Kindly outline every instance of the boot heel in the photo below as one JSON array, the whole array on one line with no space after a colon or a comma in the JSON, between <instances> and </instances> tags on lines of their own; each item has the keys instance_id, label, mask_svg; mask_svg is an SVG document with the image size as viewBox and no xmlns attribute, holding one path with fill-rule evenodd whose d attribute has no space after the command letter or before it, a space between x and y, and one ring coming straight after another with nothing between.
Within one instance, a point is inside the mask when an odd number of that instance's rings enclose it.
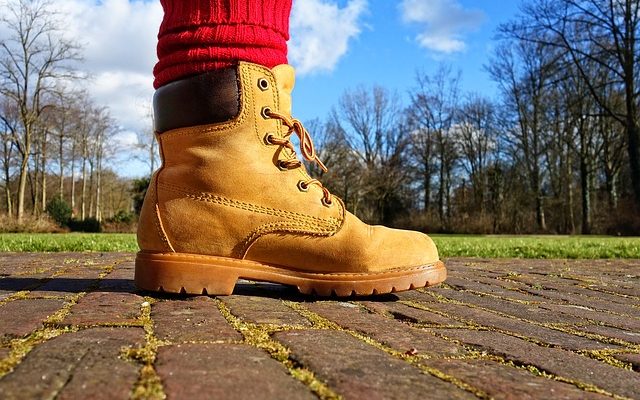
<instances>
[{"instance_id":1,"label":"boot heel","mask_svg":"<svg viewBox=\"0 0 640 400\"><path fill-rule=\"evenodd\" d=\"M140 289L159 292L205 295L231 295L239 277L236 271L223 265L202 264L195 261L174 260L168 259L161 254L139 252L135 261L135 284Z\"/></svg>"}]
</instances>

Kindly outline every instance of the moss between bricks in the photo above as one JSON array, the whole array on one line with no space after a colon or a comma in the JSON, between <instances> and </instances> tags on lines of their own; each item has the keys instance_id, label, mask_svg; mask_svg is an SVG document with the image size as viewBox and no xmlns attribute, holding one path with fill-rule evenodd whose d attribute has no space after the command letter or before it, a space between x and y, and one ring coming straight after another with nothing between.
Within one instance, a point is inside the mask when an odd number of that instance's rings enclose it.
<instances>
[{"instance_id":1,"label":"moss between bricks","mask_svg":"<svg viewBox=\"0 0 640 400\"><path fill-rule=\"evenodd\" d=\"M155 370L154 363L156 359L158 347L166 343L158 339L155 334L151 317L151 306L156 300L150 297L145 297L145 302L141 307L141 313L138 319L145 332L145 346L141 348L123 348L123 357L128 360L141 364L139 376L131 392L131 399L165 399L166 397L160 378Z\"/></svg>"},{"instance_id":2,"label":"moss between bricks","mask_svg":"<svg viewBox=\"0 0 640 400\"><path fill-rule=\"evenodd\" d=\"M504 317L555 330L565 333L590 339L599 341L605 343L623 346L628 348L633 351L639 349L640 345L635 344L619 339L572 329L564 324L545 323L536 321L529 320L484 307L447 298L441 295L433 293L429 293L432 297L436 298L439 302L461 305L485 311ZM461 320L461 317L453 316L447 314L430 308L422 304L411 301L399 301L401 303L417 308L436 313L457 320ZM598 325L597 321L586 319L584 321Z\"/></svg>"},{"instance_id":3,"label":"moss between bricks","mask_svg":"<svg viewBox=\"0 0 640 400\"><path fill-rule=\"evenodd\" d=\"M64 333L78 331L78 327L61 327L57 325L67 316L71 307L77 303L79 299L87 293L83 292L73 296L64 304L62 308L45 320L43 328L37 330L33 332L25 338L13 339L10 344L10 351L9 356L0 362L0 378L13 371L14 369L35 346L46 341L59 336Z\"/></svg>"},{"instance_id":4,"label":"moss between bricks","mask_svg":"<svg viewBox=\"0 0 640 400\"><path fill-rule=\"evenodd\" d=\"M512 361L506 361L502 356L493 355L493 360L502 364L523 369L535 375L549 379L574 385L579 389L609 396L618 399L626 399L625 397L619 396L609 392L597 386L557 375L540 369L534 365ZM546 326L546 324L541 324L513 317L505 314L463 303L458 301L445 298L437 294L431 294L435 297L444 299L447 302L462 304L498 314L504 316L541 326L547 327L568 333L555 327ZM411 301L401 301L402 304L419 309L436 313L443 316L457 320L461 320L460 317L450 315L440 311L432 309L422 304ZM471 323L468 329L485 330L499 332L499 330L492 328ZM459 344L468 349L469 346L457 340L449 338L444 335L436 335L441 338ZM466 359L473 359L479 351L476 349L474 354L469 355ZM530 338L522 337L522 339L533 343L538 344ZM610 358L602 356L601 361L607 362ZM618 367L622 366L617 362L613 362L612 365ZM597 351L592 351L597 354Z\"/></svg>"},{"instance_id":5,"label":"moss between bricks","mask_svg":"<svg viewBox=\"0 0 640 400\"><path fill-rule=\"evenodd\" d=\"M315 328L341 331L345 332L366 343L396 358L398 358L416 367L426 373L474 394L481 399L489 399L490 397L487 393L466 383L459 379L434 368L422 364L423 356L413 355L409 355L385 345L378 341L359 332L343 328L337 324L309 310L299 303L288 301L283 302L293 309L297 311L311 322Z\"/></svg>"},{"instance_id":6,"label":"moss between bricks","mask_svg":"<svg viewBox=\"0 0 640 400\"><path fill-rule=\"evenodd\" d=\"M271 335L276 332L281 331L301 328L302 327L284 326L262 325L245 322L231 313L229 309L222 301L215 299L217 305L221 313L228 322L233 327L243 335L245 339L245 343L268 352L272 358L282 363L288 371L290 375L304 384L321 399L325 400L342 399L342 397L329 388L325 383L315 377L313 372L301 366L290 357L290 351L285 346L273 339Z\"/></svg>"}]
</instances>

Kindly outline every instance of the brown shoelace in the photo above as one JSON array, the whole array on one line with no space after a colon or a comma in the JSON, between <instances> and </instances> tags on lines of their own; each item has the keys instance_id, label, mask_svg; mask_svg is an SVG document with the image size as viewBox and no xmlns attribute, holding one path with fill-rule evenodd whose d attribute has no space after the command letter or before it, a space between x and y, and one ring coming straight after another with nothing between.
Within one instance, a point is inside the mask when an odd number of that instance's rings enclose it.
<instances>
[{"instance_id":1,"label":"brown shoelace","mask_svg":"<svg viewBox=\"0 0 640 400\"><path fill-rule=\"evenodd\" d=\"M309 161L317 164L325 172L329 171L318 157L311 137L309 133L298 119L291 118L286 115L269 109L264 112L267 117L272 118L280 119L284 125L289 128L282 139L272 135L267 136L267 141L272 144L285 147L291 150L295 154L295 148L289 137L294 133L300 138L300 149L303 157ZM332 204L331 194L318 179L308 179L310 180L300 182L298 186L302 190L307 190L310 185L315 184L319 186L323 191L323 204L330 205ZM293 169L301 167L303 163L294 157L293 159L283 160L279 161L280 167L288 169Z\"/></svg>"}]
</instances>

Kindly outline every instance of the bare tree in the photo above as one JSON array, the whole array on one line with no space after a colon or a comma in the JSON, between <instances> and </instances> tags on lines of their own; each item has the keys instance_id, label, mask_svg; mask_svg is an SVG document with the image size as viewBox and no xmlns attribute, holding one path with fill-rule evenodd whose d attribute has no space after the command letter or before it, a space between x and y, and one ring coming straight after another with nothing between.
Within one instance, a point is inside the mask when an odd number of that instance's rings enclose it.
<instances>
[{"instance_id":1,"label":"bare tree","mask_svg":"<svg viewBox=\"0 0 640 400\"><path fill-rule=\"evenodd\" d=\"M603 111L623 126L627 137L627 149L630 171L636 206L640 209L640 88L638 84L640 77L640 46L637 41L640 31L640 0L539 0L526 3L521 20L505 25L501 29L504 33L525 41L533 42L548 48L554 48L566 53L586 85L591 96ZM593 75L584 66L596 63L599 69L606 71L607 82L592 81ZM621 108L615 97L607 96L602 86L608 86L621 93L623 103Z\"/></svg>"},{"instance_id":2,"label":"bare tree","mask_svg":"<svg viewBox=\"0 0 640 400\"><path fill-rule=\"evenodd\" d=\"M544 46L520 41L507 41L498 48L492 62L487 68L493 78L500 86L506 107L511 110L514 120L510 135L514 160L524 166L525 175L532 195L535 200L535 209L537 226L540 231L546 231L547 227L544 208L544 195L543 190L544 170L542 169L548 129L546 118L549 90L556 76L556 62L558 55L548 51Z\"/></svg>"},{"instance_id":3,"label":"bare tree","mask_svg":"<svg viewBox=\"0 0 640 400\"><path fill-rule=\"evenodd\" d=\"M491 101L478 95L473 95L463 104L459 121L455 130L458 136L458 147L461 151L463 167L469 175L474 191L475 202L480 212L484 214L486 202L486 196L488 192L488 180L487 169L492 163L496 155L494 152L496 148L497 136L496 118L494 107Z\"/></svg>"},{"instance_id":4,"label":"bare tree","mask_svg":"<svg viewBox=\"0 0 640 400\"><path fill-rule=\"evenodd\" d=\"M45 100L48 92L54 87L57 80L72 78L71 62L79 58L78 47L63 37L61 33L61 26L56 14L52 9L52 3L46 0L16 0L10 2L3 11L3 16L0 21L10 33L9 38L4 38L0 44L0 93L17 106L20 125L15 132L15 140L21 159L17 201L17 221L22 222L25 209L25 192L30 156L38 122L46 106Z\"/></svg>"},{"instance_id":5,"label":"bare tree","mask_svg":"<svg viewBox=\"0 0 640 400\"><path fill-rule=\"evenodd\" d=\"M0 123L0 140L2 140L2 145L1 149L2 153L2 165L4 185L4 189L7 213L13 216L13 194L11 189L12 171L14 164L14 156L15 144L14 139L16 136L15 130L17 129L18 120L17 111L13 104L7 101L3 101L0 105Z\"/></svg>"},{"instance_id":6,"label":"bare tree","mask_svg":"<svg viewBox=\"0 0 640 400\"><path fill-rule=\"evenodd\" d=\"M452 175L453 169L457 160L457 151L452 129L459 110L460 78L460 72L454 73L449 65L441 64L435 73L431 76L423 72L417 74L416 78L417 86L411 93L411 104L409 110L413 124L417 125L412 136L411 146L423 176L423 188L425 208L428 212L432 177L437 171L438 179L438 213L442 224L447 225L451 210L451 197Z\"/></svg>"},{"instance_id":7,"label":"bare tree","mask_svg":"<svg viewBox=\"0 0 640 400\"><path fill-rule=\"evenodd\" d=\"M393 207L398 205L394 196L399 189L406 181L408 175L407 170L402 167L404 162L403 154L407 144L407 131L401 127L402 110L400 104L398 95L380 87L376 86L370 89L361 87L345 92L340 99L339 106L333 117L335 128L344 134L344 139L354 155L361 164L366 180L366 195L372 205L371 209L373 213L368 218L385 222L398 210Z\"/></svg>"}]
</instances>

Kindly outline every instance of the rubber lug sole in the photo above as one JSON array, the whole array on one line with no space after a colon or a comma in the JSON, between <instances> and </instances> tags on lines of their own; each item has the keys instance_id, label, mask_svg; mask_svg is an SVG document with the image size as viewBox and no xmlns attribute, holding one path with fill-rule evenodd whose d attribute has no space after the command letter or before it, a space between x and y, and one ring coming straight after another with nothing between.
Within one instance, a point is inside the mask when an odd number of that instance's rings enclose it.
<instances>
[{"instance_id":1,"label":"rubber lug sole","mask_svg":"<svg viewBox=\"0 0 640 400\"><path fill-rule=\"evenodd\" d=\"M397 292L436 285L444 281L447 275L444 263L440 261L427 265L404 269L398 269L377 273L314 273L291 270L284 268L250 261L221 257L176 253L153 253L141 251L137 254L135 264L135 284L140 288L148 291L202 295L231 295L238 279L244 279L289 285L297 288L300 293L321 296L335 296L339 297L377 295Z\"/></svg>"}]
</instances>

